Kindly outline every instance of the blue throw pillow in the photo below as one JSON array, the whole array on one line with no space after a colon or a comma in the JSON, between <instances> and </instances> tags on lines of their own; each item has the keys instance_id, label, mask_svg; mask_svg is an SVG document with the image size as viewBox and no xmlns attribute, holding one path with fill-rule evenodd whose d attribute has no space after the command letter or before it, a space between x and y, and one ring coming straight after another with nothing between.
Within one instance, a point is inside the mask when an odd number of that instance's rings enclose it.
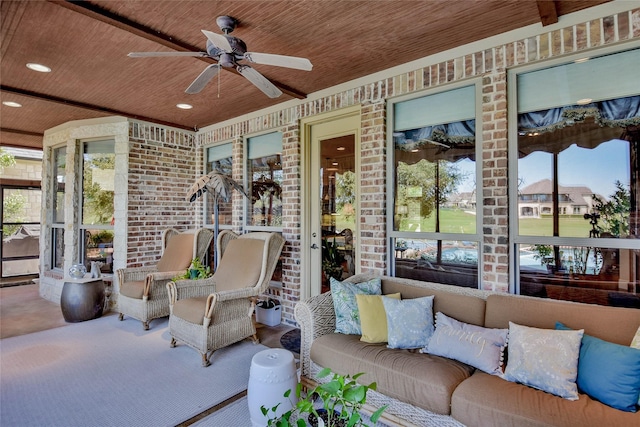
<instances>
[{"instance_id":1,"label":"blue throw pillow","mask_svg":"<svg viewBox=\"0 0 640 427\"><path fill-rule=\"evenodd\" d=\"M384 296L383 295L382 300L387 317L388 335L388 348L417 349L426 347L434 331L433 318L433 300L434 296L430 296L412 299L400 300Z\"/></svg>"},{"instance_id":2,"label":"blue throw pillow","mask_svg":"<svg viewBox=\"0 0 640 427\"><path fill-rule=\"evenodd\" d=\"M342 282L330 277L330 284L336 319L336 333L362 335L359 312L355 294L377 295L381 295L381 278L375 278L365 282L359 283Z\"/></svg>"},{"instance_id":3,"label":"blue throw pillow","mask_svg":"<svg viewBox=\"0 0 640 427\"><path fill-rule=\"evenodd\" d=\"M629 412L636 412L640 391L640 350L605 341L585 334L582 339L579 358L577 384L581 391L607 405L617 409ZM555 329L564 330L571 329L557 321Z\"/></svg>"}]
</instances>

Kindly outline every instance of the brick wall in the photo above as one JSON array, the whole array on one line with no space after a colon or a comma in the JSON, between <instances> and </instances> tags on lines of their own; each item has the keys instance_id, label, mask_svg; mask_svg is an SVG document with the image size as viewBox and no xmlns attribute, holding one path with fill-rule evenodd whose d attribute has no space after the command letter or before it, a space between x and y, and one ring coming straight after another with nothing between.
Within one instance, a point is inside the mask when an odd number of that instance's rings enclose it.
<instances>
[{"instance_id":1,"label":"brick wall","mask_svg":"<svg viewBox=\"0 0 640 427\"><path fill-rule=\"evenodd\" d=\"M536 36L482 49L459 57L452 57L436 63L316 99L302 101L297 105L256 117L217 127L213 126L200 132L198 152L205 145L241 138L246 134L271 131L283 131L285 184L283 188L284 218L283 233L287 242L284 252L283 290L281 297L284 303L284 320L293 324L292 307L300 296L301 276L297 261L300 248L300 147L298 123L300 119L350 106L361 105L361 219L361 267L363 271L385 272L387 266L386 243L386 99L471 78L481 78L482 94L482 176L481 183L482 205L477 208L482 212L483 258L482 284L485 289L507 291L509 278L508 175L507 70L511 67L535 62L626 40L640 38L640 8L549 31L543 31Z\"/></svg>"},{"instance_id":2,"label":"brick wall","mask_svg":"<svg viewBox=\"0 0 640 427\"><path fill-rule=\"evenodd\" d=\"M201 203L191 203L185 200L185 194L196 179L196 162L194 158L195 136L192 132L175 130L138 122L130 122L129 129L128 188L128 205L126 210L127 244L126 267L143 266L153 264L159 259L161 252L161 232L169 227L183 230L195 228L201 220Z\"/></svg>"}]
</instances>

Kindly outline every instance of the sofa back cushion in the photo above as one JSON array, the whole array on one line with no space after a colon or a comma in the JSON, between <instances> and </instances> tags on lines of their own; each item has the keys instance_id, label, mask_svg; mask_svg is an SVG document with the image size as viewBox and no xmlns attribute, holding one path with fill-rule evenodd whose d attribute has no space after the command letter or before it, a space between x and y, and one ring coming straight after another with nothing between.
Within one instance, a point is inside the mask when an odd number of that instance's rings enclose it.
<instances>
[{"instance_id":1,"label":"sofa back cushion","mask_svg":"<svg viewBox=\"0 0 640 427\"><path fill-rule=\"evenodd\" d=\"M492 328L509 328L509 321L522 325L539 328L554 329L556 321L560 322L572 329L584 329L584 333L614 343L629 346L640 323L640 309L635 309L594 305L540 298L503 294L493 294L488 297L487 302L485 320L485 326Z\"/></svg>"},{"instance_id":2,"label":"sofa back cushion","mask_svg":"<svg viewBox=\"0 0 640 427\"><path fill-rule=\"evenodd\" d=\"M188 233L180 233L170 237L161 258L157 264L157 270L160 272L164 272L186 270L190 265L193 258L193 245L195 234L186 232Z\"/></svg>"},{"instance_id":3,"label":"sofa back cushion","mask_svg":"<svg viewBox=\"0 0 640 427\"><path fill-rule=\"evenodd\" d=\"M461 288L449 285L441 285L404 279L389 277L385 277L382 281L382 293L387 294L400 293L402 299L410 299L433 295L434 296L433 307L433 313L441 312L459 321L480 326L484 326L485 306L486 302L481 291L478 291L478 296L473 296L474 290L467 288Z\"/></svg>"},{"instance_id":4,"label":"sofa back cushion","mask_svg":"<svg viewBox=\"0 0 640 427\"><path fill-rule=\"evenodd\" d=\"M213 276L217 292L252 287L256 285L261 276L263 265L264 239L240 238L230 241L227 245L224 251L219 265Z\"/></svg>"}]
</instances>

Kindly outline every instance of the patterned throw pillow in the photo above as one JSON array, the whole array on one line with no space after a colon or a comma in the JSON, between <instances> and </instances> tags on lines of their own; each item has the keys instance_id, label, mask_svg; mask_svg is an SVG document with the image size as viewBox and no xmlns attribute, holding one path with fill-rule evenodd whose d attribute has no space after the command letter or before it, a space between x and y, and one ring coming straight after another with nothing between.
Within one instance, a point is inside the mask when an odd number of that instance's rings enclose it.
<instances>
[{"instance_id":1,"label":"patterned throw pillow","mask_svg":"<svg viewBox=\"0 0 640 427\"><path fill-rule=\"evenodd\" d=\"M578 400L578 395L576 382L579 352L584 330L566 331L532 328L509 322L509 331L508 360L504 375L505 380L524 384L570 400Z\"/></svg>"},{"instance_id":2,"label":"patterned throw pillow","mask_svg":"<svg viewBox=\"0 0 640 427\"><path fill-rule=\"evenodd\" d=\"M358 308L355 296L356 294L381 295L381 278L375 278L365 282L357 283L341 282L331 277L330 284L336 319L336 333L355 335L362 335Z\"/></svg>"},{"instance_id":3,"label":"patterned throw pillow","mask_svg":"<svg viewBox=\"0 0 640 427\"><path fill-rule=\"evenodd\" d=\"M399 300L383 296L382 300L386 312L388 329L388 348L418 349L426 347L434 331L433 318L433 296L422 297L413 299Z\"/></svg>"},{"instance_id":4,"label":"patterned throw pillow","mask_svg":"<svg viewBox=\"0 0 640 427\"><path fill-rule=\"evenodd\" d=\"M475 367L490 374L502 376L502 356L507 339L508 329L498 329L486 328L461 322L438 311L436 315L436 324L435 331L429 342L428 347L422 351L425 352L457 360Z\"/></svg>"}]
</instances>

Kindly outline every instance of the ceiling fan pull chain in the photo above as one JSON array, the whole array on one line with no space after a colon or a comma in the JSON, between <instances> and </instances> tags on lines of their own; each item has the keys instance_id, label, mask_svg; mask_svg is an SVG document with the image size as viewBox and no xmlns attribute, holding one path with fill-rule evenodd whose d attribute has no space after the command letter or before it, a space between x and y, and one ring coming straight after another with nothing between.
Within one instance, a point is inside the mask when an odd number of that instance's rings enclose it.
<instances>
[{"instance_id":1,"label":"ceiling fan pull chain","mask_svg":"<svg viewBox=\"0 0 640 427\"><path fill-rule=\"evenodd\" d=\"M221 79L221 73L218 73L218 98L220 98Z\"/></svg>"}]
</instances>

